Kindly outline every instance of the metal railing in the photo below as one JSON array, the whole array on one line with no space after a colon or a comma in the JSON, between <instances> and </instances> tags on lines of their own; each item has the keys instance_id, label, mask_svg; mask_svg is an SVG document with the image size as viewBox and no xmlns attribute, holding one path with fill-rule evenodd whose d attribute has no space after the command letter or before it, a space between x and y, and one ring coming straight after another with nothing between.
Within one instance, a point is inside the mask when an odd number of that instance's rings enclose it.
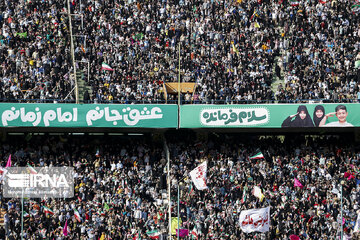
<instances>
[{"instance_id":1,"label":"metal railing","mask_svg":"<svg viewBox=\"0 0 360 240\"><path fill-rule=\"evenodd\" d=\"M286 104L319 103L359 103L360 99L304 99L290 99L286 100L237 100L239 101L231 100L230 101L224 100L195 100L189 101L181 100L180 103L181 105L190 104L206 104L223 105L246 104ZM170 100L156 99L158 100L149 100L143 99L141 100L100 100L80 101L80 103L85 104L178 104L178 99ZM73 99L17 99L0 99L0 103L63 103L74 103L77 102Z\"/></svg>"}]
</instances>

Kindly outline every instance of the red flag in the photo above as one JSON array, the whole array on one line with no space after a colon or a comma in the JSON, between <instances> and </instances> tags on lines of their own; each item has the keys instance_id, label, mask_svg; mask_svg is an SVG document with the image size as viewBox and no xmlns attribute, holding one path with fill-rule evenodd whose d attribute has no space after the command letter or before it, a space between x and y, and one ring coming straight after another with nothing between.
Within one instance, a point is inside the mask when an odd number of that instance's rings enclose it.
<instances>
[{"instance_id":1,"label":"red flag","mask_svg":"<svg viewBox=\"0 0 360 240\"><path fill-rule=\"evenodd\" d=\"M290 235L290 240L300 240L300 238L296 235Z\"/></svg>"},{"instance_id":2,"label":"red flag","mask_svg":"<svg viewBox=\"0 0 360 240\"><path fill-rule=\"evenodd\" d=\"M300 187L302 189L304 187L301 183L297 178L294 178L294 187Z\"/></svg>"},{"instance_id":3,"label":"red flag","mask_svg":"<svg viewBox=\"0 0 360 240\"><path fill-rule=\"evenodd\" d=\"M347 178L347 180L350 180L355 177L350 173L349 172L345 172L344 174L344 178Z\"/></svg>"},{"instance_id":4,"label":"red flag","mask_svg":"<svg viewBox=\"0 0 360 240\"><path fill-rule=\"evenodd\" d=\"M189 232L189 230L185 229L176 229L176 234L180 236L178 237L184 237L188 236Z\"/></svg>"},{"instance_id":5,"label":"red flag","mask_svg":"<svg viewBox=\"0 0 360 240\"><path fill-rule=\"evenodd\" d=\"M66 220L63 230L64 237L65 236L69 235L68 234L67 224L67 220Z\"/></svg>"},{"instance_id":6,"label":"red flag","mask_svg":"<svg viewBox=\"0 0 360 240\"><path fill-rule=\"evenodd\" d=\"M10 167L11 167L11 154L10 154L6 165L5 168Z\"/></svg>"}]
</instances>

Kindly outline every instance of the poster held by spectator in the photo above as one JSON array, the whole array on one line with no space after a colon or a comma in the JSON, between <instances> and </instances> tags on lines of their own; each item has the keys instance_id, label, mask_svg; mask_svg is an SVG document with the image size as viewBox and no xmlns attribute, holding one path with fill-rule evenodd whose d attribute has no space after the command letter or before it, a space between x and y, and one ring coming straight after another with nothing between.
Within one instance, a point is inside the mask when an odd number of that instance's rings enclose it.
<instances>
[{"instance_id":1,"label":"poster held by spectator","mask_svg":"<svg viewBox=\"0 0 360 240\"><path fill-rule=\"evenodd\" d=\"M253 209L241 211L239 219L240 226L242 231L246 233L257 232L265 232L269 231L270 223L270 207L265 207L267 208Z\"/></svg>"},{"instance_id":2,"label":"poster held by spectator","mask_svg":"<svg viewBox=\"0 0 360 240\"><path fill-rule=\"evenodd\" d=\"M207 163L207 162L205 162L203 163L190 172L190 175L193 182L195 186L198 190L202 190L207 189L206 182Z\"/></svg>"}]
</instances>

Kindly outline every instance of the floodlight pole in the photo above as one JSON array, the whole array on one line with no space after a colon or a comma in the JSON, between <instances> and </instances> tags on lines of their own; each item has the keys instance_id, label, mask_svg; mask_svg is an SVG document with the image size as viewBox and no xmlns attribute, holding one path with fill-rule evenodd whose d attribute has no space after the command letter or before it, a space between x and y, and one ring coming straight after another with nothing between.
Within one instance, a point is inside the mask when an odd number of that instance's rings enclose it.
<instances>
[{"instance_id":1,"label":"floodlight pole","mask_svg":"<svg viewBox=\"0 0 360 240\"><path fill-rule=\"evenodd\" d=\"M342 180L340 184L341 200L341 218L340 222L341 230L341 240L343 240L343 185L342 187L343 183Z\"/></svg>"},{"instance_id":2,"label":"floodlight pole","mask_svg":"<svg viewBox=\"0 0 360 240\"><path fill-rule=\"evenodd\" d=\"M181 61L180 63L181 57L181 47L180 40L178 46L179 55L178 70L178 105L180 108L181 100L180 102L180 97L181 93L180 95L181 88L180 84L181 74Z\"/></svg>"},{"instance_id":3,"label":"floodlight pole","mask_svg":"<svg viewBox=\"0 0 360 240\"><path fill-rule=\"evenodd\" d=\"M166 141L165 136L163 136L164 140L164 146L166 155L167 163L167 177L168 195L168 205L169 223L169 227L168 225L169 231L169 239L171 239L171 203L171 184L170 167L170 155L168 147Z\"/></svg>"},{"instance_id":4,"label":"floodlight pole","mask_svg":"<svg viewBox=\"0 0 360 240\"><path fill-rule=\"evenodd\" d=\"M79 104L79 94L77 78L76 73L76 65L74 51L73 35L72 32L72 20L70 6L70 2L71 1L67 0L68 11L69 25L70 38L71 48L71 52L73 67L73 71L75 83L75 92L76 104Z\"/></svg>"},{"instance_id":5,"label":"floodlight pole","mask_svg":"<svg viewBox=\"0 0 360 240\"><path fill-rule=\"evenodd\" d=\"M23 214L24 216L23 212L24 214L23 207L23 187L22 189L21 204L21 240L23 240L23 234L24 236L23 229Z\"/></svg>"},{"instance_id":6,"label":"floodlight pole","mask_svg":"<svg viewBox=\"0 0 360 240\"><path fill-rule=\"evenodd\" d=\"M178 217L177 215L178 221L177 236L177 240L179 240L180 230L180 224L179 222L180 218L179 214L180 216L180 198L179 183L181 182L178 182L177 187L177 199L178 197L177 201L178 209L177 208L178 215L177 213Z\"/></svg>"}]
</instances>

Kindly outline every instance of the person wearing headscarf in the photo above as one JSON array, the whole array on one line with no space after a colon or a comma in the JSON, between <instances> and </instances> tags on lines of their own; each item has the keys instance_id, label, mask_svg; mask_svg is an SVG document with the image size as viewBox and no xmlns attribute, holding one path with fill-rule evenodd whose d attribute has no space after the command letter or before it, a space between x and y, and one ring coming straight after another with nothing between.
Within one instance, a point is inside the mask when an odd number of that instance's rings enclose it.
<instances>
[{"instance_id":1,"label":"person wearing headscarf","mask_svg":"<svg viewBox=\"0 0 360 240\"><path fill-rule=\"evenodd\" d=\"M311 117L310 117L307 109L306 106L302 105L301 104L298 108L297 113L293 115L291 115L283 121L282 126L283 127L314 127L314 123L312 121ZM295 119L292 118L296 117L295 118Z\"/></svg>"},{"instance_id":2,"label":"person wearing headscarf","mask_svg":"<svg viewBox=\"0 0 360 240\"><path fill-rule=\"evenodd\" d=\"M325 110L323 106L321 105L317 105L314 110L313 116L313 120L315 127L319 127L319 125L321 121L325 116Z\"/></svg>"}]
</instances>

